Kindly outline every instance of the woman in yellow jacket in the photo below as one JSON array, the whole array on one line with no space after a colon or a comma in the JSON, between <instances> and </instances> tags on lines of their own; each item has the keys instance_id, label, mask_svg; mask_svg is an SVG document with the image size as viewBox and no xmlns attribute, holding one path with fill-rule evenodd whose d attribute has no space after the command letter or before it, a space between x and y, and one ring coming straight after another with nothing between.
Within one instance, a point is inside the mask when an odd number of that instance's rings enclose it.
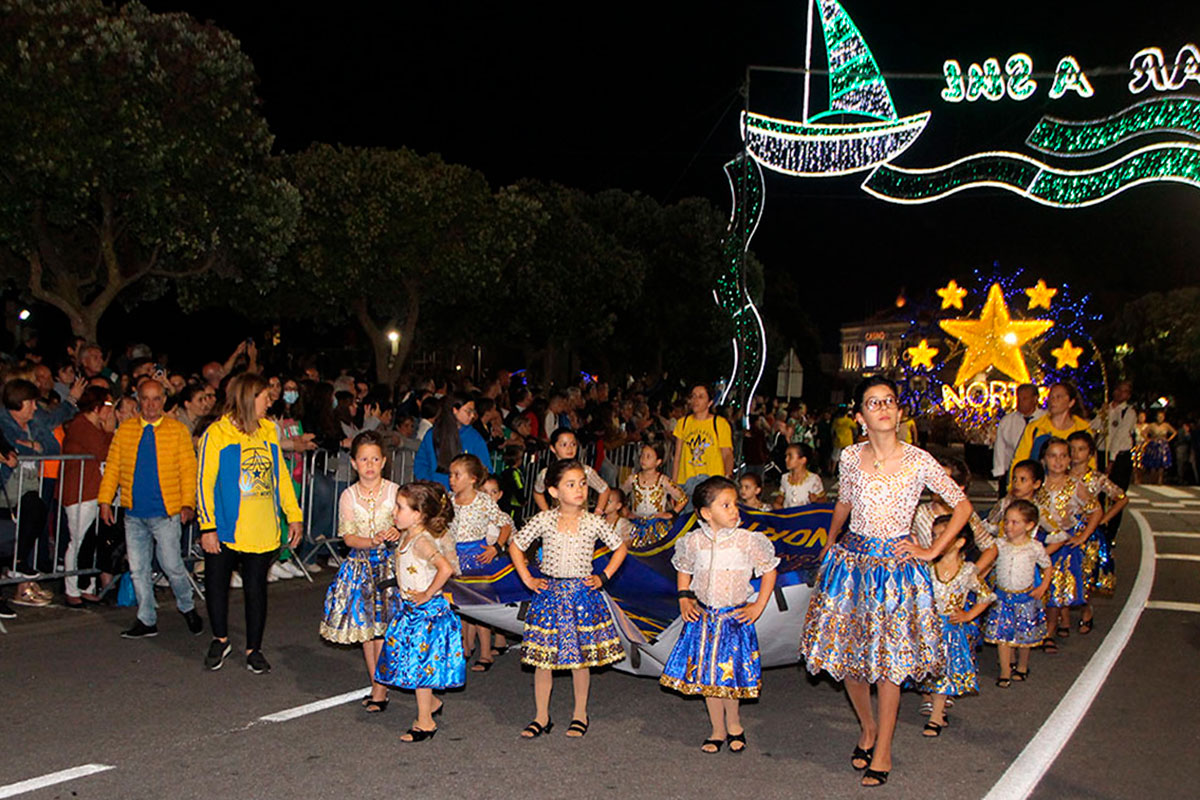
<instances>
[{"instance_id":1,"label":"woman in yellow jacket","mask_svg":"<svg viewBox=\"0 0 1200 800\"><path fill-rule=\"evenodd\" d=\"M206 603L214 638L205 659L206 669L218 670L231 651L227 630L228 605L231 571L240 567L245 601L247 669L257 674L271 670L261 650L267 607L267 572L278 556L281 509L288 523L289 545L295 548L302 535L302 518L288 470L283 461L274 424L264 419L271 401L266 380L254 373L243 373L229 381L223 416L209 427L200 442L197 515L205 558Z\"/></svg>"}]
</instances>

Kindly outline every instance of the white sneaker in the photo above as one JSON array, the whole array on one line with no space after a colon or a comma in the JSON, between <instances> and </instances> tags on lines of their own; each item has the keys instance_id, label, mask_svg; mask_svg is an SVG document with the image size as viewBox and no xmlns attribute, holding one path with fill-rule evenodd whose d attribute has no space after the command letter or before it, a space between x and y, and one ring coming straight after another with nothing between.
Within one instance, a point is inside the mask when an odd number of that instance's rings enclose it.
<instances>
[{"instance_id":1,"label":"white sneaker","mask_svg":"<svg viewBox=\"0 0 1200 800\"><path fill-rule=\"evenodd\" d=\"M158 588L170 588L170 583L168 579L165 575L160 575L154 582L154 586Z\"/></svg>"},{"instance_id":2,"label":"white sneaker","mask_svg":"<svg viewBox=\"0 0 1200 800\"><path fill-rule=\"evenodd\" d=\"M242 578L239 573L235 571L231 574L230 587L233 588L242 588L243 584Z\"/></svg>"},{"instance_id":3,"label":"white sneaker","mask_svg":"<svg viewBox=\"0 0 1200 800\"><path fill-rule=\"evenodd\" d=\"M315 574L321 572L323 568L315 561L309 564L305 564L303 568L307 570L311 574Z\"/></svg>"},{"instance_id":4,"label":"white sneaker","mask_svg":"<svg viewBox=\"0 0 1200 800\"><path fill-rule=\"evenodd\" d=\"M282 563L283 568L291 573L295 577L305 577L307 573L301 568L295 560L290 560Z\"/></svg>"},{"instance_id":5,"label":"white sneaker","mask_svg":"<svg viewBox=\"0 0 1200 800\"><path fill-rule=\"evenodd\" d=\"M280 580L289 580L294 577L280 562L276 562L269 567L268 578L268 582L274 582Z\"/></svg>"}]
</instances>

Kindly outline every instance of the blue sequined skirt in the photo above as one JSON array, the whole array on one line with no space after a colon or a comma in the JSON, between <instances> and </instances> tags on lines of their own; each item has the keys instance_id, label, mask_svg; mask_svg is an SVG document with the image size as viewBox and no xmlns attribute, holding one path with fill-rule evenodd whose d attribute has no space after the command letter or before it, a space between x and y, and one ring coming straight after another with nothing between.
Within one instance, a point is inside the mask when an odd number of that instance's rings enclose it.
<instances>
[{"instance_id":1,"label":"blue sequined skirt","mask_svg":"<svg viewBox=\"0 0 1200 800\"><path fill-rule=\"evenodd\" d=\"M1082 546L1064 545L1051 556L1053 571L1050 588L1046 596L1046 606L1053 608L1080 606L1088 603L1087 594L1088 580L1084 570L1084 550Z\"/></svg>"},{"instance_id":2,"label":"blue sequined skirt","mask_svg":"<svg viewBox=\"0 0 1200 800\"><path fill-rule=\"evenodd\" d=\"M641 548L650 546L664 539L673 530L673 520L654 517L633 517L629 519L632 527L629 544L630 548Z\"/></svg>"},{"instance_id":3,"label":"blue sequined skirt","mask_svg":"<svg viewBox=\"0 0 1200 800\"><path fill-rule=\"evenodd\" d=\"M432 688L442 689L462 686L465 682L466 664L463 653L461 624L443 595L439 595L419 606L404 601L399 614L388 625L376 670L375 680L383 684L402 689Z\"/></svg>"},{"instance_id":4,"label":"blue sequined skirt","mask_svg":"<svg viewBox=\"0 0 1200 800\"><path fill-rule=\"evenodd\" d=\"M1087 596L1089 597L1094 593L1109 597L1115 592L1115 565L1112 553L1112 545L1103 526L1098 526L1096 530L1084 545L1083 569L1087 580Z\"/></svg>"},{"instance_id":5,"label":"blue sequined skirt","mask_svg":"<svg viewBox=\"0 0 1200 800\"><path fill-rule=\"evenodd\" d=\"M665 665L659 684L685 694L727 698L758 698L761 685L761 667L755 625L740 622L732 616L741 606L714 609L700 606L700 620L684 623L683 629Z\"/></svg>"},{"instance_id":6,"label":"blue sequined skirt","mask_svg":"<svg viewBox=\"0 0 1200 800\"><path fill-rule=\"evenodd\" d=\"M847 532L831 547L820 566L816 586L809 603L799 651L810 673L825 671L838 680L848 679L873 683L885 680L900 685L910 678L919 681L942 670L945 659L941 630L941 619L934 604L930 573L926 563L898 558L893 547L904 539L881 539Z\"/></svg>"},{"instance_id":7,"label":"blue sequined skirt","mask_svg":"<svg viewBox=\"0 0 1200 800\"><path fill-rule=\"evenodd\" d=\"M1031 647L1040 644L1046 636L1045 614L1041 602L1032 596L1028 590L1019 592L1009 592L997 587L995 591L997 597L988 610L984 627L984 640L990 644L1003 644L1015 647Z\"/></svg>"},{"instance_id":8,"label":"blue sequined skirt","mask_svg":"<svg viewBox=\"0 0 1200 800\"><path fill-rule=\"evenodd\" d=\"M548 579L549 587L534 595L526 615L522 644L522 663L544 669L574 669L607 665L623 659L625 654L609 609L600 591L587 586L583 579Z\"/></svg>"},{"instance_id":9,"label":"blue sequined skirt","mask_svg":"<svg viewBox=\"0 0 1200 800\"><path fill-rule=\"evenodd\" d=\"M979 624L975 621L957 624L951 623L948 615L942 615L942 637L946 652L946 664L941 674L926 679L921 685L921 691L955 697L977 692L977 666L974 646L978 636Z\"/></svg>"},{"instance_id":10,"label":"blue sequined skirt","mask_svg":"<svg viewBox=\"0 0 1200 800\"><path fill-rule=\"evenodd\" d=\"M1142 455L1142 468L1148 470L1169 469L1173 464L1172 444L1164 440L1154 440L1146 443Z\"/></svg>"},{"instance_id":11,"label":"blue sequined skirt","mask_svg":"<svg viewBox=\"0 0 1200 800\"><path fill-rule=\"evenodd\" d=\"M320 636L330 641L343 644L359 643L383 637L394 609L388 607L395 604L394 590L377 590L376 585L392 576L391 560L385 547L368 549L354 549L340 566L334 581L327 590L324 606L324 614L319 627Z\"/></svg>"}]
</instances>

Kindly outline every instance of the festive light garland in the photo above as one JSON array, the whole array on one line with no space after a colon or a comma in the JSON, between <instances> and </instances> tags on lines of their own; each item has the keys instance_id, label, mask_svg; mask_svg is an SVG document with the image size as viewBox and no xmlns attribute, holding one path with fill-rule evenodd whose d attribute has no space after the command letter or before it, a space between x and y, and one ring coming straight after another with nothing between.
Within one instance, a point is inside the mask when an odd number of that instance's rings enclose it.
<instances>
[{"instance_id":1,"label":"festive light garland","mask_svg":"<svg viewBox=\"0 0 1200 800\"><path fill-rule=\"evenodd\" d=\"M1093 120L1073 121L1047 116L1042 118L1028 136L1026 144L1036 150L1049 154L1073 157L1088 156L1108 150L1131 138L1144 135L1165 133L1200 138L1200 98L1184 96L1148 99L1107 117Z\"/></svg>"},{"instance_id":2,"label":"festive light garland","mask_svg":"<svg viewBox=\"0 0 1200 800\"><path fill-rule=\"evenodd\" d=\"M829 110L812 116L814 121L826 115L842 113L854 113L868 115L880 120L895 120L897 116L894 104L880 70L860 31L837 0L819 0L823 35L829 68Z\"/></svg>"},{"instance_id":3,"label":"festive light garland","mask_svg":"<svg viewBox=\"0 0 1200 800\"><path fill-rule=\"evenodd\" d=\"M1053 326L1053 320L1018 321L1012 319L999 284L994 282L988 289L987 299L978 319L943 320L939 323L943 330L963 343L966 349L954 382L960 384L977 374L986 372L990 367L994 367L1020 383L1028 382L1030 376L1021 351L1022 345L1040 336Z\"/></svg>"},{"instance_id":4,"label":"festive light garland","mask_svg":"<svg viewBox=\"0 0 1200 800\"><path fill-rule=\"evenodd\" d=\"M849 174L873 168L905 151L917 138L929 120L931 111L895 120L853 124L807 124L768 117L750 112L742 112L742 135L749 154L764 167L780 173L801 177L819 177Z\"/></svg>"}]
</instances>

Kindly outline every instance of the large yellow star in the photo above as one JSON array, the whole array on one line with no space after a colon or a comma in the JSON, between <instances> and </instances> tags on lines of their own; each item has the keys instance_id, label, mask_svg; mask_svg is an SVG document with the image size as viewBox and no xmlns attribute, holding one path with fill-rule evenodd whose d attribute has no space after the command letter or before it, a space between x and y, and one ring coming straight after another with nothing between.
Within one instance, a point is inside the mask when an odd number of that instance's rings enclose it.
<instances>
[{"instance_id":1,"label":"large yellow star","mask_svg":"<svg viewBox=\"0 0 1200 800\"><path fill-rule=\"evenodd\" d=\"M946 287L936 290L936 292L942 300L941 308L946 309L951 307L955 307L959 309L963 309L962 299L969 291L958 286L955 280L951 280Z\"/></svg>"},{"instance_id":2,"label":"large yellow star","mask_svg":"<svg viewBox=\"0 0 1200 800\"><path fill-rule=\"evenodd\" d=\"M1049 311L1051 301L1058 291L1056 288L1048 288L1043 278L1038 280L1035 286L1025 289L1025 293L1029 296L1028 309L1031 310L1038 307L1042 307Z\"/></svg>"},{"instance_id":3,"label":"large yellow star","mask_svg":"<svg viewBox=\"0 0 1200 800\"><path fill-rule=\"evenodd\" d=\"M1054 325L1052 320L1012 321L1000 285L994 283L989 290L987 298L978 320L943 320L938 323L947 333L961 341L967 348L954 383L960 385L976 374L994 367L1019 383L1029 382L1029 373L1020 349L1022 345L1046 332Z\"/></svg>"},{"instance_id":4,"label":"large yellow star","mask_svg":"<svg viewBox=\"0 0 1200 800\"><path fill-rule=\"evenodd\" d=\"M909 356L913 367L923 366L928 369L933 370L932 358L939 352L938 348L930 347L926 339L922 339L918 346L907 348L906 352Z\"/></svg>"},{"instance_id":5,"label":"large yellow star","mask_svg":"<svg viewBox=\"0 0 1200 800\"><path fill-rule=\"evenodd\" d=\"M1079 368L1078 361L1080 356L1084 352L1084 348L1073 345L1068 337L1060 347L1052 350L1051 353L1056 359L1056 369L1062 369L1068 366L1075 369Z\"/></svg>"},{"instance_id":6,"label":"large yellow star","mask_svg":"<svg viewBox=\"0 0 1200 800\"><path fill-rule=\"evenodd\" d=\"M725 682L733 680L734 674L733 661L730 659L724 662L718 662L716 665L721 671L720 681Z\"/></svg>"}]
</instances>

